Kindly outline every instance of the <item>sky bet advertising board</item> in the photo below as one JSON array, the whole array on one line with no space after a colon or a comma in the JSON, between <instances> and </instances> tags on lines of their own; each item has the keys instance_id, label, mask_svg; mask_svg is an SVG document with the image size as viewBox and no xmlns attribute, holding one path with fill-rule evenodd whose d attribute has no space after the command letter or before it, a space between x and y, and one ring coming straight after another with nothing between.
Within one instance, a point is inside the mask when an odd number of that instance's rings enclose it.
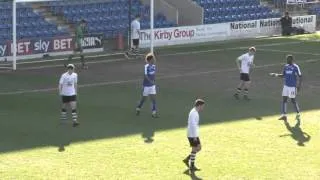
<instances>
[{"instance_id":1,"label":"sky bet advertising board","mask_svg":"<svg viewBox=\"0 0 320 180\"><path fill-rule=\"evenodd\" d=\"M58 52L73 51L75 42L73 37L69 36L63 36L65 37L43 38L29 39L17 40L17 55L20 56L24 55L45 54L54 53ZM88 36L85 36L83 42L82 40L83 49L98 49L103 48L103 36L101 35L87 35ZM13 44L10 40L6 42L0 42L0 57L11 56L12 56L13 52Z\"/></svg>"}]
</instances>

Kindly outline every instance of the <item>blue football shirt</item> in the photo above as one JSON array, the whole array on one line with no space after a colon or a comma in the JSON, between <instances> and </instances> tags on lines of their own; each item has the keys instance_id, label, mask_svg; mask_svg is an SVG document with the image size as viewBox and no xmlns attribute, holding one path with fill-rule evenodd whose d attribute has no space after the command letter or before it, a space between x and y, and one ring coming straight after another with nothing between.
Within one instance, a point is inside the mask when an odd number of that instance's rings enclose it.
<instances>
[{"instance_id":1,"label":"blue football shirt","mask_svg":"<svg viewBox=\"0 0 320 180\"><path fill-rule=\"evenodd\" d=\"M297 64L286 64L284 67L283 71L284 81L284 85L290 87L296 87L297 85L297 77L302 75L299 67Z\"/></svg>"},{"instance_id":2,"label":"blue football shirt","mask_svg":"<svg viewBox=\"0 0 320 180\"><path fill-rule=\"evenodd\" d=\"M149 87L155 85L153 82L155 81L156 67L154 64L146 64L144 68L144 76L145 74L143 84L144 87ZM152 82L149 81L146 77L147 76Z\"/></svg>"}]
</instances>

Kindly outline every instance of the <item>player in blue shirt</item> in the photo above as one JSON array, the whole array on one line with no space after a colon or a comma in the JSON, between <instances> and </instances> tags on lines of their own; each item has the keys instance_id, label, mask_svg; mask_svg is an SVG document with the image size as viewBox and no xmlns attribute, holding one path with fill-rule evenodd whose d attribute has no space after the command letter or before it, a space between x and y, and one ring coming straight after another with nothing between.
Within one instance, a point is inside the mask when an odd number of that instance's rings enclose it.
<instances>
[{"instance_id":1,"label":"player in blue shirt","mask_svg":"<svg viewBox=\"0 0 320 180\"><path fill-rule=\"evenodd\" d=\"M296 114L297 126L301 125L300 124L300 111L296 98L297 91L299 91L301 86L302 80L302 75L300 69L298 65L294 63L294 57L291 55L287 55L287 64L284 66L282 74L272 73L270 73L271 76L284 78L284 85L282 94L283 98L282 107L282 116L278 119L281 120L287 121L287 104L288 98L290 98L292 103L293 103L297 116Z\"/></svg>"},{"instance_id":2,"label":"player in blue shirt","mask_svg":"<svg viewBox=\"0 0 320 180\"><path fill-rule=\"evenodd\" d=\"M152 102L152 117L156 118L158 117L157 113L156 102L156 93L155 76L156 72L155 57L152 53L150 53L146 55L146 63L144 67L144 74L143 87L143 91L141 99L136 109L136 114L139 115L140 113L140 111L147 97L150 96L150 98Z\"/></svg>"}]
</instances>

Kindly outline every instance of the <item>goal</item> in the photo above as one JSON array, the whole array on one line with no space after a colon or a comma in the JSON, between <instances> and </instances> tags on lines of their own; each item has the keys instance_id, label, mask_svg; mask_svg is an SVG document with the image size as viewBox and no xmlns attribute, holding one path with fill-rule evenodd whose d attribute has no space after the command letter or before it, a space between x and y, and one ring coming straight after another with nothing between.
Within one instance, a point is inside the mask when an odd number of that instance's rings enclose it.
<instances>
[{"instance_id":1,"label":"goal","mask_svg":"<svg viewBox=\"0 0 320 180\"><path fill-rule=\"evenodd\" d=\"M0 69L8 69L17 70L20 65L36 63L42 63L63 60L63 58L53 58L57 56L64 56L73 53L75 28L82 18L87 21L87 30L84 36L85 41L83 42L84 52L109 54L122 53L131 46L130 39L130 24L136 14L142 15L141 26L142 29L148 29L149 35L153 33L154 24L161 28L163 24L167 27L176 23L164 23L165 16L158 13L154 16L154 0L14 0L0 1L1 17L6 24L0 26ZM153 53L153 36L148 36L148 41L145 41L144 47ZM161 23L155 23L155 19Z\"/></svg>"}]
</instances>

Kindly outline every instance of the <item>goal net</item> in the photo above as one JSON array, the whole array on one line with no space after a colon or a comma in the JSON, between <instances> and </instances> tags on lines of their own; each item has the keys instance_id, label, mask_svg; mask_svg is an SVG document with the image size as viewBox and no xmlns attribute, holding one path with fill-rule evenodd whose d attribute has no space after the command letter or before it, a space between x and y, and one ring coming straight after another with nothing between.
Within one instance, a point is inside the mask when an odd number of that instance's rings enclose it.
<instances>
[{"instance_id":1,"label":"goal net","mask_svg":"<svg viewBox=\"0 0 320 180\"><path fill-rule=\"evenodd\" d=\"M12 4L13 6L12 1L7 0L4 0L0 1L0 50L0 70L7 69L13 69L13 63L8 60L9 52L10 50L11 52L12 38L12 22L13 24L12 17L12 8L13 10Z\"/></svg>"},{"instance_id":2,"label":"goal net","mask_svg":"<svg viewBox=\"0 0 320 180\"><path fill-rule=\"evenodd\" d=\"M73 53L77 39L75 36L77 28L82 20L86 21L87 25L84 29L81 44L84 52L91 59L97 57L102 58L105 56L122 55L131 45L131 23L137 14L141 16L140 24L142 30L164 27L176 26L177 20L172 14L177 13L175 9L170 9L169 5L163 0L12 0L0 1L1 22L5 22L0 25L0 69L17 69L19 65L35 63L41 63L62 60L69 55ZM140 38L141 47L153 49L152 42L153 36L150 36L150 30ZM161 12L161 8L171 12L171 19Z\"/></svg>"}]
</instances>

